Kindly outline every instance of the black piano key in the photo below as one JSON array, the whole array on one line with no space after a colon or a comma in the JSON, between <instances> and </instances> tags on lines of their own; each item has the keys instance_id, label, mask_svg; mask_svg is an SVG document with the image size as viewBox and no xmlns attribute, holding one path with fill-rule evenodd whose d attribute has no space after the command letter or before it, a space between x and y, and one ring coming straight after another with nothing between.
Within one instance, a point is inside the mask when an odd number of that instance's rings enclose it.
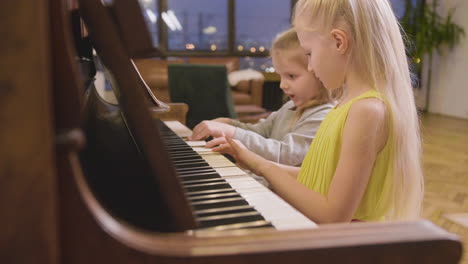
<instances>
[{"instance_id":1,"label":"black piano key","mask_svg":"<svg viewBox=\"0 0 468 264\"><path fill-rule=\"evenodd\" d=\"M187 182L199 180L212 179L223 179L217 174L203 174L199 175L195 175L191 177L180 177L182 183Z\"/></svg>"},{"instance_id":2,"label":"black piano key","mask_svg":"<svg viewBox=\"0 0 468 264\"><path fill-rule=\"evenodd\" d=\"M195 192L212 190L221 189L232 189L232 187L227 183L219 183L215 184L204 184L189 186L185 186L186 189L188 193Z\"/></svg>"},{"instance_id":3,"label":"black piano key","mask_svg":"<svg viewBox=\"0 0 468 264\"><path fill-rule=\"evenodd\" d=\"M189 198L194 197L201 196L209 194L218 194L227 193L235 191L234 189L230 188L226 188L222 189L210 190L195 192L187 193L187 194Z\"/></svg>"},{"instance_id":4,"label":"black piano key","mask_svg":"<svg viewBox=\"0 0 468 264\"><path fill-rule=\"evenodd\" d=\"M216 179L217 178L213 178L209 179L205 179L191 180L186 180L181 182L186 185L190 185L200 183L205 183L220 182L224 182L224 179L220 178Z\"/></svg>"},{"instance_id":5,"label":"black piano key","mask_svg":"<svg viewBox=\"0 0 468 264\"><path fill-rule=\"evenodd\" d=\"M212 216L216 216L228 214L234 214L248 212L256 212L256 210L254 208L250 207L243 208L240 206L236 206L238 207L232 207L232 209L224 210L212 210L214 211L204 213L201 211L202 213L196 213L197 218L202 217ZM240 209L235 209L238 208Z\"/></svg>"},{"instance_id":6,"label":"black piano key","mask_svg":"<svg viewBox=\"0 0 468 264\"><path fill-rule=\"evenodd\" d=\"M178 173L179 177L187 177L205 174L215 174L219 176L219 175L215 170L211 168L206 168L202 167L200 168L196 168L192 169L188 168L179 170Z\"/></svg>"},{"instance_id":7,"label":"black piano key","mask_svg":"<svg viewBox=\"0 0 468 264\"><path fill-rule=\"evenodd\" d=\"M201 228L205 228L224 225L235 224L265 220L261 215L256 212L252 215L242 215L235 217L222 218L210 220L205 220L199 221L200 225Z\"/></svg>"},{"instance_id":8,"label":"black piano key","mask_svg":"<svg viewBox=\"0 0 468 264\"><path fill-rule=\"evenodd\" d=\"M188 163L180 164L176 164L174 165L177 169L182 168L180 169L187 168L194 168L201 167L210 168L209 164L207 162L203 161L198 161L200 162Z\"/></svg>"},{"instance_id":9,"label":"black piano key","mask_svg":"<svg viewBox=\"0 0 468 264\"><path fill-rule=\"evenodd\" d=\"M209 195L194 197L191 199L189 200L192 202L196 202L207 201L223 199L228 199L233 198L242 199L242 196L240 195L236 192L232 192L230 193L219 194L213 195Z\"/></svg>"},{"instance_id":10,"label":"black piano key","mask_svg":"<svg viewBox=\"0 0 468 264\"><path fill-rule=\"evenodd\" d=\"M232 198L230 199L218 199L217 202L215 200L211 201L206 201L206 203L199 202L195 203L192 203L192 205L195 210L200 210L218 208L235 206L248 205L248 202L243 199L240 199Z\"/></svg>"},{"instance_id":11,"label":"black piano key","mask_svg":"<svg viewBox=\"0 0 468 264\"><path fill-rule=\"evenodd\" d=\"M204 159L197 154L195 153L196 154L191 154L175 156L171 156L170 159L175 162L182 162L196 160L201 160L205 161Z\"/></svg>"}]
</instances>

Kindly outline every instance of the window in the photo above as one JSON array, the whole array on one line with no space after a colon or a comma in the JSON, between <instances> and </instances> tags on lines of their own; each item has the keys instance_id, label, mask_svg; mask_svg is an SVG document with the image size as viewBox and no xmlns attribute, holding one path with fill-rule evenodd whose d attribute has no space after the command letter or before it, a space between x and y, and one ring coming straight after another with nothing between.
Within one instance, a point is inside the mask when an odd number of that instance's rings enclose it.
<instances>
[{"instance_id":1,"label":"window","mask_svg":"<svg viewBox=\"0 0 468 264\"><path fill-rule=\"evenodd\" d=\"M278 33L287 29L290 27L291 7L291 2L283 0L235 0L235 43L234 50L239 53L248 53L252 54L259 53L266 53L272 43L272 41Z\"/></svg>"},{"instance_id":2,"label":"window","mask_svg":"<svg viewBox=\"0 0 468 264\"><path fill-rule=\"evenodd\" d=\"M142 9L143 15L148 28L149 32L151 35L154 46L158 46L159 39L158 34L158 28L157 23L158 15L157 0L139 0L140 5Z\"/></svg>"},{"instance_id":3,"label":"window","mask_svg":"<svg viewBox=\"0 0 468 264\"><path fill-rule=\"evenodd\" d=\"M226 51L228 48L228 0L168 0L167 11L162 13L162 18L167 28L168 43L169 51Z\"/></svg>"},{"instance_id":4,"label":"window","mask_svg":"<svg viewBox=\"0 0 468 264\"><path fill-rule=\"evenodd\" d=\"M397 18L401 20L404 16L406 9L407 5L410 4L415 7L417 0L409 0L409 3L408 0L390 0L390 2Z\"/></svg>"},{"instance_id":5,"label":"window","mask_svg":"<svg viewBox=\"0 0 468 264\"><path fill-rule=\"evenodd\" d=\"M290 27L291 9L296 0L138 0L142 8L142 11L155 45L165 52L167 56L190 56L194 55L211 56L241 56L241 68L250 67L261 70L271 68L271 60L268 56L268 51L275 36Z\"/></svg>"}]
</instances>

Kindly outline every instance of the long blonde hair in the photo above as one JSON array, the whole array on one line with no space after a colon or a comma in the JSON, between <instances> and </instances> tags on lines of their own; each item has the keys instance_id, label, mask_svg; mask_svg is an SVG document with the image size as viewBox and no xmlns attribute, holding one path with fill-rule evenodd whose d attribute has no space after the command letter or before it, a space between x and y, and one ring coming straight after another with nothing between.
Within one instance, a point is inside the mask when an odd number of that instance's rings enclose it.
<instances>
[{"instance_id":1,"label":"long blonde hair","mask_svg":"<svg viewBox=\"0 0 468 264\"><path fill-rule=\"evenodd\" d=\"M338 23L344 21L349 28L353 43L352 58L354 64L360 71L361 77L385 97L391 110L392 126L395 137L395 146L393 172L394 172L392 205L387 215L387 219L408 219L418 217L420 213L423 196L424 182L421 166L421 144L419 132L419 121L416 108L402 32L388 0L299 0L295 8L293 23L299 29L309 31L317 31L330 29Z\"/></svg>"},{"instance_id":2,"label":"long blonde hair","mask_svg":"<svg viewBox=\"0 0 468 264\"><path fill-rule=\"evenodd\" d=\"M274 40L270 49L271 56L281 56L273 54L286 51L297 51L301 49L300 43L295 29L291 28L279 34ZM295 115L291 122L292 126L302 115L307 109L320 105L328 103L332 100L329 92L318 79L319 89L319 94L315 97L307 102L304 106L297 110ZM296 62L301 65L306 69L308 65L306 53L296 52L297 57L292 55L290 59Z\"/></svg>"}]
</instances>

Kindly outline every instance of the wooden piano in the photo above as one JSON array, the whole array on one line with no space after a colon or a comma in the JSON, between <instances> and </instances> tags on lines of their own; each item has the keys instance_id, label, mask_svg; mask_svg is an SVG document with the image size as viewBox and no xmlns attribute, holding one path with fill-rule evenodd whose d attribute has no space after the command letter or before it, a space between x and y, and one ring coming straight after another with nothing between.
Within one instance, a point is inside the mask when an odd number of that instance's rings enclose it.
<instances>
[{"instance_id":1,"label":"wooden piano","mask_svg":"<svg viewBox=\"0 0 468 264\"><path fill-rule=\"evenodd\" d=\"M46 162L54 169L42 167L44 180L38 185L27 172L19 169L15 177L6 177L7 170L0 171L1 189L12 206L0 208L9 215L2 226L8 231L0 240L0 262L5 263L249 263L267 262L282 263L458 263L463 249L457 237L426 221L379 223L361 223L325 225L318 227L275 195L248 177L221 156L216 156L185 142L173 123L163 123L150 113L168 109L151 96L133 63L132 58L159 54L148 36L137 0L79 0L79 8L95 48L118 99L118 105L104 101L92 86L85 98L75 59L76 55L70 36L67 7L64 1L58 0L43 1L40 15L31 19L51 17L51 23L40 24L45 36L51 36L50 49L54 54L50 62L51 84L41 81L39 94L45 95L51 86L51 97L40 97L35 106L39 109L47 108L48 98L53 99L51 115L43 110L41 127L53 132L54 138L47 138L40 146L55 146L55 153L44 151ZM8 5L12 14L27 6L19 2ZM19 73L13 82L20 91L28 91L18 80L25 77ZM26 220L17 221L16 214L41 221L36 226ZM12 128L1 134L3 143L15 134ZM13 193L10 188L26 188L40 191ZM13 154L28 146L22 141L15 141L19 147ZM35 209L29 214L23 200L28 197L29 207ZM1 151L6 158L13 159L9 152ZM15 21L14 15L8 15L7 21ZM31 135L41 130L31 128ZM5 42L11 48L16 42ZM29 239L38 243L23 243ZM47 49L47 41L40 46ZM32 69L24 74L35 74ZM14 49L19 54L22 49Z\"/></svg>"}]
</instances>

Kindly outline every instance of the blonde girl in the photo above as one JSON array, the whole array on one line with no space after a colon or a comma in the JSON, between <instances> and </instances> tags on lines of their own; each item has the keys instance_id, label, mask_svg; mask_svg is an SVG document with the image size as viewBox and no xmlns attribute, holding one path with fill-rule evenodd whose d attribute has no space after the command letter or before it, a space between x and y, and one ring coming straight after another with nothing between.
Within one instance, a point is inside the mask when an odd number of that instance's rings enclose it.
<instances>
[{"instance_id":1,"label":"blonde girl","mask_svg":"<svg viewBox=\"0 0 468 264\"><path fill-rule=\"evenodd\" d=\"M243 123L233 119L223 118L202 122L193 129L192 140L204 139L209 136L218 137L223 134L234 138L240 141L250 150L271 161L292 166L300 166L319 127L326 115L333 107L328 91L312 72L307 71L307 57L301 47L295 29L290 29L280 34L274 41L270 51L275 69L281 78L280 88L291 99L278 110L265 119L256 124ZM225 138L220 137L208 142L207 147L211 147L225 142Z\"/></svg>"},{"instance_id":2,"label":"blonde girl","mask_svg":"<svg viewBox=\"0 0 468 264\"><path fill-rule=\"evenodd\" d=\"M309 57L308 66L331 93L342 92L337 105L327 116L319 129L300 170L271 163L250 152L228 137L228 143L220 146L214 150L231 154L244 166L265 177L278 194L314 221L321 223L350 221L354 219L367 221L415 218L419 215L423 193L423 178L421 169L418 119L414 101L404 44L400 28L388 0L299 0L295 8L294 23L301 45Z\"/></svg>"}]
</instances>

